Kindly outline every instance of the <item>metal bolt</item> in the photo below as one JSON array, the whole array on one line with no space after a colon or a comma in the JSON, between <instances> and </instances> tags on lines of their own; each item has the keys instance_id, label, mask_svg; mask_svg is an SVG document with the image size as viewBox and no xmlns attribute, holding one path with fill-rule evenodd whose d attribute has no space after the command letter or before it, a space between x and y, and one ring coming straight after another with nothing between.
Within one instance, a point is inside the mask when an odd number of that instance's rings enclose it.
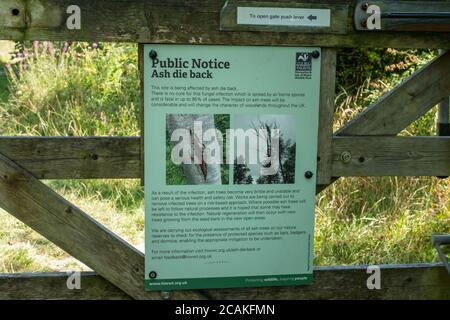
<instances>
[{"instance_id":1,"label":"metal bolt","mask_svg":"<svg viewBox=\"0 0 450 320\"><path fill-rule=\"evenodd\" d=\"M345 163L347 163L351 161L352 157L351 153L347 151L346 151L341 154L341 160Z\"/></svg>"},{"instance_id":2,"label":"metal bolt","mask_svg":"<svg viewBox=\"0 0 450 320\"><path fill-rule=\"evenodd\" d=\"M167 291L163 291L162 290L161 295L164 300L169 300L171 297L171 292Z\"/></svg>"},{"instance_id":3,"label":"metal bolt","mask_svg":"<svg viewBox=\"0 0 450 320\"><path fill-rule=\"evenodd\" d=\"M312 57L316 59L320 57L320 52L318 50L314 50L311 54Z\"/></svg>"},{"instance_id":4,"label":"metal bolt","mask_svg":"<svg viewBox=\"0 0 450 320\"><path fill-rule=\"evenodd\" d=\"M313 177L313 173L310 171L306 171L304 175L306 177L304 178L311 179Z\"/></svg>"},{"instance_id":5,"label":"metal bolt","mask_svg":"<svg viewBox=\"0 0 450 320\"><path fill-rule=\"evenodd\" d=\"M361 22L361 26L365 28L367 27L367 20L366 19L362 19Z\"/></svg>"},{"instance_id":6,"label":"metal bolt","mask_svg":"<svg viewBox=\"0 0 450 320\"><path fill-rule=\"evenodd\" d=\"M157 273L155 271L151 271L149 274L149 276L151 279L155 279L157 277Z\"/></svg>"},{"instance_id":7,"label":"metal bolt","mask_svg":"<svg viewBox=\"0 0 450 320\"><path fill-rule=\"evenodd\" d=\"M365 11L368 9L369 5L370 4L366 2L361 5L361 9Z\"/></svg>"},{"instance_id":8,"label":"metal bolt","mask_svg":"<svg viewBox=\"0 0 450 320\"><path fill-rule=\"evenodd\" d=\"M153 60L157 58L157 52L155 50L151 50L149 53L150 60L151 59Z\"/></svg>"}]
</instances>

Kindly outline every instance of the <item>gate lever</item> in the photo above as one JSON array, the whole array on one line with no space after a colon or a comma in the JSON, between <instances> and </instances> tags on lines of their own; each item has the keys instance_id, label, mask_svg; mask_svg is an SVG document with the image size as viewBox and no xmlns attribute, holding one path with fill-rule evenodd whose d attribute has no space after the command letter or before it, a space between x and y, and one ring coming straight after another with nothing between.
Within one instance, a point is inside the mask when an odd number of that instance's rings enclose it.
<instances>
[{"instance_id":1,"label":"gate lever","mask_svg":"<svg viewBox=\"0 0 450 320\"><path fill-rule=\"evenodd\" d=\"M448 256L443 252L442 247L443 246L450 246L450 234L433 234L432 237L432 242L438 252L439 256L447 270L450 276L450 268Z\"/></svg>"},{"instance_id":2,"label":"gate lever","mask_svg":"<svg viewBox=\"0 0 450 320\"><path fill-rule=\"evenodd\" d=\"M438 132L439 136L450 136L450 98L448 97L442 101L439 106L438 117Z\"/></svg>"},{"instance_id":3,"label":"gate lever","mask_svg":"<svg viewBox=\"0 0 450 320\"><path fill-rule=\"evenodd\" d=\"M355 29L359 31L393 31L402 32L400 31L410 32L414 31L419 32L450 32L450 2L434 0L428 1L409 1L387 0L358 0L355 6L354 17ZM372 22L369 27L368 23L369 18Z\"/></svg>"},{"instance_id":4,"label":"gate lever","mask_svg":"<svg viewBox=\"0 0 450 320\"><path fill-rule=\"evenodd\" d=\"M446 19L450 19L450 12L387 12L381 14L381 18L394 19Z\"/></svg>"}]
</instances>

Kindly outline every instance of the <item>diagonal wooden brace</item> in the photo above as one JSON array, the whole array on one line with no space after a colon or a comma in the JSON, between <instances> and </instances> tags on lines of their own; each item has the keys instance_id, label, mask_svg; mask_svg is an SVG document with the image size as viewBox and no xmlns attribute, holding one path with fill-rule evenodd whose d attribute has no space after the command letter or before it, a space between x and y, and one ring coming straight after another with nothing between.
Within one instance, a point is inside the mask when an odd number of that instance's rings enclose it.
<instances>
[{"instance_id":1,"label":"diagonal wooden brace","mask_svg":"<svg viewBox=\"0 0 450 320\"><path fill-rule=\"evenodd\" d=\"M421 117L431 108L440 102L450 94L450 51L447 51L436 59L430 62L377 101L368 107L352 120L336 132L335 135L345 136L384 135L396 135L414 121Z\"/></svg>"},{"instance_id":2,"label":"diagonal wooden brace","mask_svg":"<svg viewBox=\"0 0 450 320\"><path fill-rule=\"evenodd\" d=\"M449 50L417 71L406 80L401 83L395 88L368 107L352 120L335 132L335 136L368 136L385 135L395 136L413 122L425 114L428 110L441 101L450 94L450 52ZM321 184L317 186L316 193L320 193L339 178L333 178L330 184Z\"/></svg>"},{"instance_id":3,"label":"diagonal wooden brace","mask_svg":"<svg viewBox=\"0 0 450 320\"><path fill-rule=\"evenodd\" d=\"M82 262L123 291L135 299L160 299L158 293L144 292L144 255L139 251L62 197L37 179L27 171L0 153L0 206L8 212ZM205 297L195 291L174 293L174 298L201 299Z\"/></svg>"}]
</instances>

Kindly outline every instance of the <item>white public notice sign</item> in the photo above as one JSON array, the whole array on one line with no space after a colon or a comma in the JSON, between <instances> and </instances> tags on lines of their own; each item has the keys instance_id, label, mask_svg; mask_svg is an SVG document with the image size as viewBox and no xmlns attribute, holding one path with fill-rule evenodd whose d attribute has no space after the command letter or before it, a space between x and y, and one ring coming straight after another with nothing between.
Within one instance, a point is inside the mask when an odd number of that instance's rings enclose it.
<instances>
[{"instance_id":1,"label":"white public notice sign","mask_svg":"<svg viewBox=\"0 0 450 320\"><path fill-rule=\"evenodd\" d=\"M312 283L318 124L319 114L321 61L319 48L302 47L210 46L149 44L144 47L145 152L146 272L145 288L149 291L220 288L299 285Z\"/></svg>"},{"instance_id":2,"label":"white public notice sign","mask_svg":"<svg viewBox=\"0 0 450 320\"><path fill-rule=\"evenodd\" d=\"M237 24L244 25L260 25L283 26L323 27L330 27L331 23L331 9L297 8L286 8L264 7L237 7Z\"/></svg>"}]
</instances>

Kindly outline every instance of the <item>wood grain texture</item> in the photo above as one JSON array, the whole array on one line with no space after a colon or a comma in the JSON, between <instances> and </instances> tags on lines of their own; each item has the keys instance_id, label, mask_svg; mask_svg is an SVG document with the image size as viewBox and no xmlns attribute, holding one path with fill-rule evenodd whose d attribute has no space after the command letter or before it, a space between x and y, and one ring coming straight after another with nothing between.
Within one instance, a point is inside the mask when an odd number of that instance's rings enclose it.
<instances>
[{"instance_id":1,"label":"wood grain texture","mask_svg":"<svg viewBox=\"0 0 450 320\"><path fill-rule=\"evenodd\" d=\"M238 289L220 289L202 290L206 297L213 299L263 299L368 299L450 299L450 278L442 264L413 264L409 265L381 265L381 290L367 290L367 278L371 275L366 273L367 266L329 267L316 267L314 273L314 283L310 286L275 287L246 288ZM38 273L36 274L0 274L0 299L125 299L129 299L129 297L101 277L93 273L81 273L81 290L68 290L66 286L67 274L63 273ZM181 299L178 295L171 294L170 299ZM161 295L156 296L161 299Z\"/></svg>"},{"instance_id":2,"label":"wood grain texture","mask_svg":"<svg viewBox=\"0 0 450 320\"><path fill-rule=\"evenodd\" d=\"M61 272L55 273L26 273L0 274L0 300L94 300L98 299L107 300L128 300L132 298L100 276L93 272L85 272L81 273L81 288L78 290L68 290L66 282L70 274Z\"/></svg>"},{"instance_id":3,"label":"wood grain texture","mask_svg":"<svg viewBox=\"0 0 450 320\"><path fill-rule=\"evenodd\" d=\"M337 177L342 176L450 176L450 137L335 137L333 140L333 161L332 168L333 176ZM350 153L351 157L350 161L344 162L341 157L344 152Z\"/></svg>"},{"instance_id":4,"label":"wood grain texture","mask_svg":"<svg viewBox=\"0 0 450 320\"><path fill-rule=\"evenodd\" d=\"M101 178L140 178L140 137L19 137L0 137L0 152L31 172L38 179L78 179Z\"/></svg>"},{"instance_id":5,"label":"wood grain texture","mask_svg":"<svg viewBox=\"0 0 450 320\"><path fill-rule=\"evenodd\" d=\"M27 170L38 179L84 179L103 178L114 179L133 178L137 179L141 178L140 159L140 137L73 137L57 138L35 137L31 138L13 137L0 137L0 152ZM319 152L318 181L325 176L321 173L328 171L331 177L346 176L380 176L384 175L409 176L424 176L449 175L449 138L445 137L342 137L336 136L331 139L322 128L319 138ZM341 158L342 152L349 152L353 159L348 163L344 163ZM326 184L318 182L318 192ZM324 168L325 161L329 162L328 170ZM360 157L364 157L364 161L360 161Z\"/></svg>"},{"instance_id":6,"label":"wood grain texture","mask_svg":"<svg viewBox=\"0 0 450 320\"><path fill-rule=\"evenodd\" d=\"M450 51L442 53L440 57L432 61L412 75L406 80L359 114L352 120L335 132L335 136L394 136L398 134L412 122L421 116L434 105L446 97L450 91L449 87L450 83L449 79ZM337 173L331 180L329 184L317 184L316 195L324 190L331 184L338 180ZM397 165L401 168L401 162ZM422 175L418 171L416 175Z\"/></svg>"},{"instance_id":7,"label":"wood grain texture","mask_svg":"<svg viewBox=\"0 0 450 320\"><path fill-rule=\"evenodd\" d=\"M331 159L332 155L332 144L333 122L333 118L335 106L336 63L336 49L328 48L322 48L320 98L319 120L318 143L318 152L317 175L317 184L326 184L330 183L332 174L332 163Z\"/></svg>"},{"instance_id":8,"label":"wood grain texture","mask_svg":"<svg viewBox=\"0 0 450 320\"><path fill-rule=\"evenodd\" d=\"M151 299L156 298L156 294L144 292L144 254L119 237L35 178L31 173L20 167L5 156L0 154L0 206L5 210L71 255L82 262L129 295L136 299ZM193 292L181 292L180 296L187 298L194 299L202 296Z\"/></svg>"},{"instance_id":9,"label":"wood grain texture","mask_svg":"<svg viewBox=\"0 0 450 320\"><path fill-rule=\"evenodd\" d=\"M211 299L249 299L254 300L289 299L370 299L441 299L445 300L450 298L450 277L443 266L423 265L386 265L381 267L381 290L367 290L367 279L370 275L366 273L367 266L329 267L315 267L313 286L283 287L251 289L216 290L208 292Z\"/></svg>"},{"instance_id":10,"label":"wood grain texture","mask_svg":"<svg viewBox=\"0 0 450 320\"><path fill-rule=\"evenodd\" d=\"M441 101L450 94L450 51L448 51L419 70L377 101L365 109L352 120L337 131L335 134L341 136L387 135L396 135L411 123L419 118L424 114L432 107Z\"/></svg>"},{"instance_id":11,"label":"wood grain texture","mask_svg":"<svg viewBox=\"0 0 450 320\"><path fill-rule=\"evenodd\" d=\"M145 186L145 150L144 146L145 128L145 117L144 86L144 45L139 43L138 50L138 58L140 81L140 180L141 186Z\"/></svg>"},{"instance_id":12,"label":"wood grain texture","mask_svg":"<svg viewBox=\"0 0 450 320\"><path fill-rule=\"evenodd\" d=\"M224 0L95 0L41 0L37 1L17 0L1 0L0 5L0 39L21 41L29 40L76 41L115 41L119 42L201 44L250 45L310 46L333 47L368 47L423 48L450 48L450 37L448 32L357 32L352 19L356 0L324 0L319 2L349 6L349 17L341 23L347 24L348 34L325 34L285 32L250 32L220 31L220 12L225 2ZM78 5L82 12L82 25L80 30L67 30L66 23L68 16L65 11L69 5ZM19 8L21 13L17 16L11 15L11 8ZM291 0L272 1L275 6L280 3L296 2ZM318 3L318 0L301 0L305 3Z\"/></svg>"}]
</instances>

